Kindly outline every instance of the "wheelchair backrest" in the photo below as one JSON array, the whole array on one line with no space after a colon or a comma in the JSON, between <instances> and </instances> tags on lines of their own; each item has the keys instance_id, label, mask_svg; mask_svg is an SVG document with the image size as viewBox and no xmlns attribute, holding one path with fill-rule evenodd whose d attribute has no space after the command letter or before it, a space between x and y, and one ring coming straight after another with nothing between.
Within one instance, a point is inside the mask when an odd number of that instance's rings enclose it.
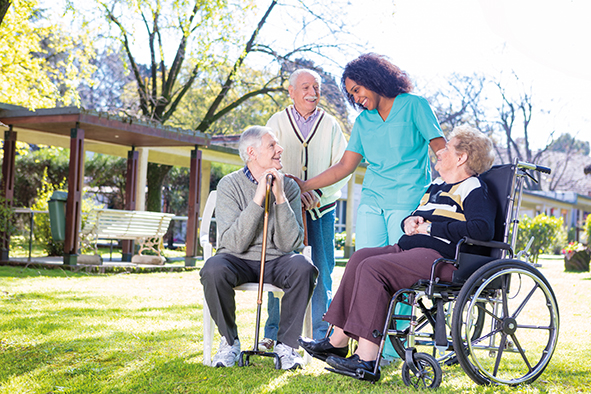
<instances>
[{"instance_id":1,"label":"wheelchair backrest","mask_svg":"<svg viewBox=\"0 0 591 394\"><path fill-rule=\"evenodd\" d=\"M493 197L497 207L495 221L495 230L493 240L501 242L507 242L506 238L511 219L511 201L513 197L514 185L516 166L512 164L495 165L489 170L479 176L480 180L486 183L489 193ZM501 258L501 250L493 250L493 257Z\"/></svg>"},{"instance_id":2,"label":"wheelchair backrest","mask_svg":"<svg viewBox=\"0 0 591 394\"><path fill-rule=\"evenodd\" d=\"M495 165L488 171L480 175L479 179L485 183L488 190L489 194L496 204L496 211L493 241L506 242L506 236L512 219L511 216L515 174L516 166L512 164ZM478 247L468 247L462 249L457 257L459 266L454 272L452 281L455 283L463 283L479 268L483 265L489 262L503 257L503 251L500 249L493 249Z\"/></svg>"}]
</instances>

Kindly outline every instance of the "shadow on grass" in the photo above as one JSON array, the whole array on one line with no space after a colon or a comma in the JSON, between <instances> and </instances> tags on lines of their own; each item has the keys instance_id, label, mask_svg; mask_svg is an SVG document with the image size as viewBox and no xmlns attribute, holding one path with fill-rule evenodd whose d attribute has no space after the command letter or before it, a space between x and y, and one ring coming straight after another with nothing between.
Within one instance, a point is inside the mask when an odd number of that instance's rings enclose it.
<instances>
[{"instance_id":1,"label":"shadow on grass","mask_svg":"<svg viewBox=\"0 0 591 394\"><path fill-rule=\"evenodd\" d=\"M82 272L67 271L63 269L59 268L45 269L47 268L28 268L22 267L0 266L0 277L13 278L26 278L39 277L58 278L87 277L92 275L97 276L99 275L97 274Z\"/></svg>"}]
</instances>

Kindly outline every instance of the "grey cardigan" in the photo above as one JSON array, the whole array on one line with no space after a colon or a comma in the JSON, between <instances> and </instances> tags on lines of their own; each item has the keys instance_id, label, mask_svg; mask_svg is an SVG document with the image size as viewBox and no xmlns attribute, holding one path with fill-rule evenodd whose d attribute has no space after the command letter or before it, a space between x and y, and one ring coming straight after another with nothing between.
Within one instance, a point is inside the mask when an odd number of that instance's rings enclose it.
<instances>
[{"instance_id":1,"label":"grey cardigan","mask_svg":"<svg viewBox=\"0 0 591 394\"><path fill-rule=\"evenodd\" d=\"M218 253L228 253L247 260L260 260L262 251L264 207L260 206L253 201L257 185L248 179L242 168L222 178L217 187L216 219L219 238ZM302 246L304 235L300 194L300 190L294 180L284 177L284 189L287 200L284 204L276 204L272 190L270 194L269 215L266 262L286 254L291 253Z\"/></svg>"}]
</instances>

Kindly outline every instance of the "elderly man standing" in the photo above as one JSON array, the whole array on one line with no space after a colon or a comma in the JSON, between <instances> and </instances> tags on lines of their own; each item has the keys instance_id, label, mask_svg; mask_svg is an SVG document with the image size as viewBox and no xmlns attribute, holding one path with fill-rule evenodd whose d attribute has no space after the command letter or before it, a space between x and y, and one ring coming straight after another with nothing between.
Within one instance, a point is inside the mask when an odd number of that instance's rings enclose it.
<instances>
[{"instance_id":1,"label":"elderly man standing","mask_svg":"<svg viewBox=\"0 0 591 394\"><path fill-rule=\"evenodd\" d=\"M296 183L279 172L282 167L281 157L283 150L270 128L255 126L246 130L241 136L239 144L240 156L246 164L244 168L227 175L220 180L217 190L216 217L219 239L219 245L216 255L207 260L200 273L206 301L222 338L212 364L217 367L229 367L234 365L240 355L240 345L235 318L235 287L247 282L259 282L263 238L263 224L266 175L273 174L274 180L270 196L268 230L264 281L284 290L278 334L278 341L275 350L281 360L282 369L293 369L303 366L303 360L295 350L299 346L297 341L302 331L304 314L314 288L318 271L307 257L293 252L302 245L304 235L299 188Z\"/></svg>"},{"instance_id":2,"label":"elderly man standing","mask_svg":"<svg viewBox=\"0 0 591 394\"><path fill-rule=\"evenodd\" d=\"M293 105L273 115L266 124L274 131L285 151L282 157L284 173L295 175L304 180L316 176L340 160L346 148L347 142L341 129L335 118L318 107L321 88L321 78L314 70L300 69L292 73L289 79L289 95L293 101ZM341 196L340 190L350 178L345 179L325 188L303 193L301 197L302 203L306 210L308 240L312 250L312 261L319 271L318 282L311 301L313 326L313 338L320 339L324 337L329 325L322 320L332 299L332 280L331 275L335 265L334 248L335 230L334 232L336 200ZM265 337L259 345L259 349L264 351L271 350L277 337L279 302L270 292L268 300L269 317L265 326Z\"/></svg>"}]
</instances>

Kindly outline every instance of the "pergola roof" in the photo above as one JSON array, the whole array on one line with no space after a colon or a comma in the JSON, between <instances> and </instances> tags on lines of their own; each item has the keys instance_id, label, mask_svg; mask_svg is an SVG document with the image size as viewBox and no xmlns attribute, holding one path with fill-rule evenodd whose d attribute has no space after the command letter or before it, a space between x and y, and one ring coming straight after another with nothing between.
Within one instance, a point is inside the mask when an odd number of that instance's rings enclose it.
<instances>
[{"instance_id":1,"label":"pergola roof","mask_svg":"<svg viewBox=\"0 0 591 394\"><path fill-rule=\"evenodd\" d=\"M66 107L46 109L38 109L32 112L25 108L12 105L0 104L0 122L22 130L31 130L69 139L70 135L70 130L77 127L85 131L85 141L119 145L130 147L183 147L208 146L210 142L210 136L204 133L161 125L155 122L149 122L76 107Z\"/></svg>"}]
</instances>

